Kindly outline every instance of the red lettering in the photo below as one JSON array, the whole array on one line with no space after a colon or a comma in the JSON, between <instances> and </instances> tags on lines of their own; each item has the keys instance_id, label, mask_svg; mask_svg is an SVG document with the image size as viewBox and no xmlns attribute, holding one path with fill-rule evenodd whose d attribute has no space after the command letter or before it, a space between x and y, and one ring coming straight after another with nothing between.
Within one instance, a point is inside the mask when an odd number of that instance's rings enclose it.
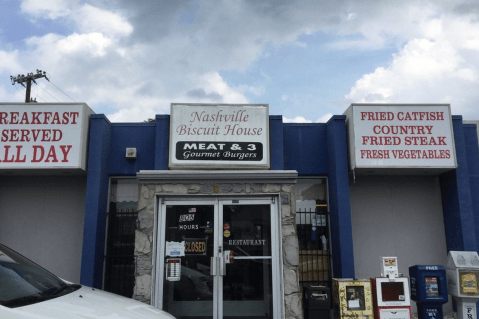
<instances>
[{"instance_id":1,"label":"red lettering","mask_svg":"<svg viewBox=\"0 0 479 319\"><path fill-rule=\"evenodd\" d=\"M55 149L54 145L51 145L47 156L45 160L45 162L50 162L50 158L52 158L52 162L58 162L56 155Z\"/></svg>"},{"instance_id":2,"label":"red lettering","mask_svg":"<svg viewBox=\"0 0 479 319\"><path fill-rule=\"evenodd\" d=\"M63 156L62 162L68 162L67 155L68 157L68 154L72 147L72 145L61 145L60 148L62 152Z\"/></svg>"},{"instance_id":3,"label":"red lettering","mask_svg":"<svg viewBox=\"0 0 479 319\"><path fill-rule=\"evenodd\" d=\"M17 148L17 152L15 162L26 162L26 155L24 155L23 160L20 160L21 154L21 150L23 146L19 145L17 145L16 148Z\"/></svg>"},{"instance_id":4,"label":"red lettering","mask_svg":"<svg viewBox=\"0 0 479 319\"><path fill-rule=\"evenodd\" d=\"M50 136L51 130L42 130L42 138L41 140L42 142L51 141L51 137Z\"/></svg>"},{"instance_id":5,"label":"red lettering","mask_svg":"<svg viewBox=\"0 0 479 319\"><path fill-rule=\"evenodd\" d=\"M394 119L394 114L391 112L360 112L361 116L361 120L378 121L390 121Z\"/></svg>"},{"instance_id":6,"label":"red lettering","mask_svg":"<svg viewBox=\"0 0 479 319\"><path fill-rule=\"evenodd\" d=\"M0 112L0 124L8 124L8 121L6 120L8 113L6 112Z\"/></svg>"},{"instance_id":7,"label":"red lettering","mask_svg":"<svg viewBox=\"0 0 479 319\"><path fill-rule=\"evenodd\" d=\"M31 162L36 163L42 161L44 156L44 150L43 146L39 145L33 145L33 157L31 161ZM37 153L38 150L41 153Z\"/></svg>"},{"instance_id":8,"label":"red lettering","mask_svg":"<svg viewBox=\"0 0 479 319\"><path fill-rule=\"evenodd\" d=\"M39 117L42 113L43 112L32 112L32 119L31 124L41 124Z\"/></svg>"},{"instance_id":9,"label":"red lettering","mask_svg":"<svg viewBox=\"0 0 479 319\"><path fill-rule=\"evenodd\" d=\"M52 124L61 124L59 116L59 114L60 113L56 112L55 111L53 119L51 123Z\"/></svg>"},{"instance_id":10,"label":"red lettering","mask_svg":"<svg viewBox=\"0 0 479 319\"><path fill-rule=\"evenodd\" d=\"M396 136L390 137L392 136L362 136L362 145L400 145L401 143L401 138L400 138Z\"/></svg>"},{"instance_id":11,"label":"red lettering","mask_svg":"<svg viewBox=\"0 0 479 319\"><path fill-rule=\"evenodd\" d=\"M389 150L362 150L360 152L362 160L363 159L389 159Z\"/></svg>"},{"instance_id":12,"label":"red lettering","mask_svg":"<svg viewBox=\"0 0 479 319\"><path fill-rule=\"evenodd\" d=\"M405 142L405 145L413 145L417 146L418 145L422 146L433 145L447 145L445 141L445 136L436 137L416 136L408 136L404 138Z\"/></svg>"},{"instance_id":13,"label":"red lettering","mask_svg":"<svg viewBox=\"0 0 479 319\"><path fill-rule=\"evenodd\" d=\"M10 124L18 124L18 120L19 112L11 112L10 115Z\"/></svg>"},{"instance_id":14,"label":"red lettering","mask_svg":"<svg viewBox=\"0 0 479 319\"><path fill-rule=\"evenodd\" d=\"M11 129L10 132L10 137L9 141L13 142L17 142L19 141L19 137L18 136L19 130L17 129Z\"/></svg>"},{"instance_id":15,"label":"red lettering","mask_svg":"<svg viewBox=\"0 0 479 319\"><path fill-rule=\"evenodd\" d=\"M70 116L72 117L72 121L71 124L77 124L76 121L77 117L79 116L79 112L70 112Z\"/></svg>"},{"instance_id":16,"label":"red lettering","mask_svg":"<svg viewBox=\"0 0 479 319\"><path fill-rule=\"evenodd\" d=\"M33 136L33 140L36 142L40 133L40 130L36 129L38 130L31 130Z\"/></svg>"},{"instance_id":17,"label":"red lettering","mask_svg":"<svg viewBox=\"0 0 479 319\"><path fill-rule=\"evenodd\" d=\"M29 130L25 129L21 129L21 137L20 141L23 142L29 142L30 140L29 136L28 138L29 132Z\"/></svg>"},{"instance_id":18,"label":"red lettering","mask_svg":"<svg viewBox=\"0 0 479 319\"><path fill-rule=\"evenodd\" d=\"M8 140L8 130L4 129L3 131L2 129L2 136L1 141L3 142L7 142Z\"/></svg>"},{"instance_id":19,"label":"red lettering","mask_svg":"<svg viewBox=\"0 0 479 319\"><path fill-rule=\"evenodd\" d=\"M50 117L52 116L52 112L44 112L44 119L43 124L49 124Z\"/></svg>"},{"instance_id":20,"label":"red lettering","mask_svg":"<svg viewBox=\"0 0 479 319\"><path fill-rule=\"evenodd\" d=\"M4 146L5 151L4 155L4 159L3 161L7 163L11 163L14 161L14 157L13 155L11 159L8 159L8 156L9 150L11 146L7 145Z\"/></svg>"},{"instance_id":21,"label":"red lettering","mask_svg":"<svg viewBox=\"0 0 479 319\"><path fill-rule=\"evenodd\" d=\"M69 117L68 119L69 112L65 112L64 111L63 116L62 124L68 124L69 122Z\"/></svg>"},{"instance_id":22,"label":"red lettering","mask_svg":"<svg viewBox=\"0 0 479 319\"><path fill-rule=\"evenodd\" d=\"M20 124L30 124L28 118L28 113L26 112L24 112L22 116L22 118L20 122Z\"/></svg>"},{"instance_id":23,"label":"red lettering","mask_svg":"<svg viewBox=\"0 0 479 319\"><path fill-rule=\"evenodd\" d=\"M55 142L60 141L62 138L62 131L57 129L53 129L52 132L53 130L53 136L52 141Z\"/></svg>"}]
</instances>

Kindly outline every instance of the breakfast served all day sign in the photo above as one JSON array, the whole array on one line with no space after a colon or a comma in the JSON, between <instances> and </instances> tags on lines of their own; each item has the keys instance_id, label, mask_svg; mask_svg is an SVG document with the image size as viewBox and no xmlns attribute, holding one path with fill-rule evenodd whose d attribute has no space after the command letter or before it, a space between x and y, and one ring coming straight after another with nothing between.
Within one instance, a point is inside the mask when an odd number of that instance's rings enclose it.
<instances>
[{"instance_id":1,"label":"breakfast served all day sign","mask_svg":"<svg viewBox=\"0 0 479 319\"><path fill-rule=\"evenodd\" d=\"M94 112L85 104L45 104L35 103L25 104L0 104L0 169L77 169L86 170L87 143L89 123L89 116Z\"/></svg>"}]
</instances>

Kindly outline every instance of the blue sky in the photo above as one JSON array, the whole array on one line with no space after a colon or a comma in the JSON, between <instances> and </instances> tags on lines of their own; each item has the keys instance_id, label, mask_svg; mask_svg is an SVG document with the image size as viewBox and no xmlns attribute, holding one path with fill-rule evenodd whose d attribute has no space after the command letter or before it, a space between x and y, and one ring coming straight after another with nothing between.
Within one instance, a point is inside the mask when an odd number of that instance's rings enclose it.
<instances>
[{"instance_id":1,"label":"blue sky","mask_svg":"<svg viewBox=\"0 0 479 319\"><path fill-rule=\"evenodd\" d=\"M303 0L291 1L214 0L206 1L115 0L111 1L65 0L0 0L0 102L24 102L25 89L18 84L12 85L9 76L45 70L51 82L41 79L32 87L32 96L40 102L85 102L97 113L105 113L112 122L143 121L157 114L169 113L170 103L268 103L271 115L284 115L284 121L311 122L324 122L333 114L342 114L351 103L450 103L453 114L463 115L464 119L479 119L476 106L479 101L479 4L475 1L418 0L390 1Z\"/></svg>"}]
</instances>

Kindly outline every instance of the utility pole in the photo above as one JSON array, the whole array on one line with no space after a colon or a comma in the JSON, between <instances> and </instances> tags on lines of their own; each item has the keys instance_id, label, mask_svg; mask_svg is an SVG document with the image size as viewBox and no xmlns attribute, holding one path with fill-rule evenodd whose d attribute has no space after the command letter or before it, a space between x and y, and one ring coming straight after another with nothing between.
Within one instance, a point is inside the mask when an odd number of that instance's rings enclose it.
<instances>
[{"instance_id":1,"label":"utility pole","mask_svg":"<svg viewBox=\"0 0 479 319\"><path fill-rule=\"evenodd\" d=\"M37 84L35 80L35 79L44 78L49 81L49 80L46 75L45 71L40 70L36 69L37 73L36 74L30 73L29 72L26 76L22 74L15 77L11 76L10 77L12 84L18 83L25 87L24 82L28 83L27 84L26 89L26 94L25 103L33 102L32 101L30 97L31 88L31 84L32 80L35 84Z\"/></svg>"}]
</instances>

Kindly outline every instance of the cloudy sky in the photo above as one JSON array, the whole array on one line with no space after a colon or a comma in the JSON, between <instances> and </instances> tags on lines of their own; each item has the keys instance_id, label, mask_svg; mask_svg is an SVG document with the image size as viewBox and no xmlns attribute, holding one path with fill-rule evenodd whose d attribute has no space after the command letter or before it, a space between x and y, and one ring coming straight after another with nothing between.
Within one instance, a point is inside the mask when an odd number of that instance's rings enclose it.
<instances>
[{"instance_id":1,"label":"cloudy sky","mask_svg":"<svg viewBox=\"0 0 479 319\"><path fill-rule=\"evenodd\" d=\"M211 0L205 1L183 0L96 0L0 0L0 102L24 102L26 90L19 84L12 85L10 76L45 70L51 82L41 79L32 86L32 96L39 102L85 102L97 113L105 113L112 122L143 121L157 114L168 114L171 102L220 103L268 103L271 115L284 115L285 121L324 122L333 114L342 114L351 103L450 103L454 114L463 115L464 119L479 119L479 1L421 0L332 0Z\"/></svg>"}]
</instances>

